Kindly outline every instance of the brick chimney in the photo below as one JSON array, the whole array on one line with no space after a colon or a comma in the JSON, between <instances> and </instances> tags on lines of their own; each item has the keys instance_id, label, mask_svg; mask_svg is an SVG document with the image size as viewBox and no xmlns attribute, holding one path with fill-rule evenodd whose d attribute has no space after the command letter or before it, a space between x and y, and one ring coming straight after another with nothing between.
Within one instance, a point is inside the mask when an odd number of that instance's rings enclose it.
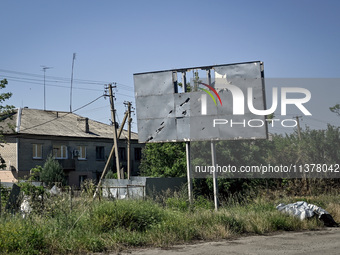
<instances>
[{"instance_id":1,"label":"brick chimney","mask_svg":"<svg viewBox=\"0 0 340 255\"><path fill-rule=\"evenodd\" d=\"M89 124L88 120L90 119L86 118L78 118L77 121L78 121L77 126L86 133L89 133Z\"/></svg>"}]
</instances>

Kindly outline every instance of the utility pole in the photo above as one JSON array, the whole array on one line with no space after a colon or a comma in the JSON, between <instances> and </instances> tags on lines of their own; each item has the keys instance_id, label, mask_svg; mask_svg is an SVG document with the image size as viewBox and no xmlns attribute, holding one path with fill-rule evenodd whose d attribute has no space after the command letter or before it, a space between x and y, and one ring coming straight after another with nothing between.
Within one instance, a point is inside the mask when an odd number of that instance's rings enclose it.
<instances>
[{"instance_id":1,"label":"utility pole","mask_svg":"<svg viewBox=\"0 0 340 255\"><path fill-rule=\"evenodd\" d=\"M109 167L109 163L110 163L113 156L113 154L115 151L115 146L113 146L110 153L103 171L100 179L97 186L96 190L94 194L93 199L95 199L99 191L101 185L102 179L104 179L106 174ZM128 115L126 111L124 118L122 122L122 124L118 131L118 136L119 138L122 132L124 126Z\"/></svg>"},{"instance_id":2,"label":"utility pole","mask_svg":"<svg viewBox=\"0 0 340 255\"><path fill-rule=\"evenodd\" d=\"M46 90L45 81L45 77L46 69L49 69L53 67L42 66L42 67L44 74L44 112L46 109Z\"/></svg>"},{"instance_id":3,"label":"utility pole","mask_svg":"<svg viewBox=\"0 0 340 255\"><path fill-rule=\"evenodd\" d=\"M298 135L300 141L301 139L301 130L299 118L303 117L301 116L295 116L294 118L296 119L297 123L298 131Z\"/></svg>"},{"instance_id":4,"label":"utility pole","mask_svg":"<svg viewBox=\"0 0 340 255\"><path fill-rule=\"evenodd\" d=\"M121 179L120 170L120 164L118 150L118 142L119 136L117 139L116 117L115 119L115 117L114 98L112 90L113 87L112 84L109 84L109 91L111 110L111 116L113 124L114 145L115 151L116 162L117 178L120 179ZM125 176L122 176L122 180L124 177Z\"/></svg>"},{"instance_id":5,"label":"utility pole","mask_svg":"<svg viewBox=\"0 0 340 255\"><path fill-rule=\"evenodd\" d=\"M128 107L127 113L128 115L128 131L127 148L127 178L130 179L131 169L131 124L132 120L131 115L131 102L126 102L128 103L123 103L126 104Z\"/></svg>"}]
</instances>

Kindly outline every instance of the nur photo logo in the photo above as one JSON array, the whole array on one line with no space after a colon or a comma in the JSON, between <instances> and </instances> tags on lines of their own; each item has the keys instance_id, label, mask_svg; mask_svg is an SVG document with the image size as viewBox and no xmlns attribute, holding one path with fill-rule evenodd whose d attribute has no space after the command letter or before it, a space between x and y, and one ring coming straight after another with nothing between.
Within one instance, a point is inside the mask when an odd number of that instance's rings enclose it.
<instances>
[{"instance_id":1,"label":"nur photo logo","mask_svg":"<svg viewBox=\"0 0 340 255\"><path fill-rule=\"evenodd\" d=\"M201 95L201 114L203 115L207 115L207 95L208 94L214 102L215 106L217 106L217 104L216 100L210 91L206 89L199 87L197 88L207 93ZM206 87L212 91L217 97L219 101L221 106L223 105L220 97L216 90L211 86L207 84L201 82L197 83Z\"/></svg>"},{"instance_id":2,"label":"nur photo logo","mask_svg":"<svg viewBox=\"0 0 340 255\"><path fill-rule=\"evenodd\" d=\"M201 115L209 115L209 106L207 94L213 101L215 107L228 107L232 106L232 116L242 116L248 114L265 117L274 113L280 107L280 116L286 116L288 106L297 108L300 112L306 116L312 116L311 112L306 108L305 104L309 102L311 98L311 94L309 90L301 87L273 87L271 93L271 104L269 108L265 109L257 109L256 105L257 101L255 94L260 92L255 92L253 87L247 87L242 89L236 84L232 84L225 78L220 79L220 78L215 79L212 85L200 81L198 89L206 93L202 93L200 98L201 104ZM236 122L231 119L223 119L219 118L213 120L213 127L220 125L230 124L231 127L237 125L245 127L248 123L250 127L262 127L266 121L272 125L279 121L283 127L295 127L297 124L295 119L286 119L282 120L278 119L265 119L265 120L254 118L247 121L243 120ZM215 100L218 99L219 103Z\"/></svg>"}]
</instances>

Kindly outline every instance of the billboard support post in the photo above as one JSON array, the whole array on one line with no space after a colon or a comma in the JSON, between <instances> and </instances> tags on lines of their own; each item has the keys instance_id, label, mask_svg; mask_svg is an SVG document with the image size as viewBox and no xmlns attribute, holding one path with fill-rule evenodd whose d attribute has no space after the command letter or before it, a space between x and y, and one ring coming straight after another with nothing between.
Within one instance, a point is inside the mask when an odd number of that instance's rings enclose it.
<instances>
[{"instance_id":1,"label":"billboard support post","mask_svg":"<svg viewBox=\"0 0 340 255\"><path fill-rule=\"evenodd\" d=\"M186 142L186 159L187 173L188 191L188 195L189 203L192 204L193 202L193 192L192 177L191 172L190 155L190 142Z\"/></svg>"},{"instance_id":2,"label":"billboard support post","mask_svg":"<svg viewBox=\"0 0 340 255\"><path fill-rule=\"evenodd\" d=\"M214 166L215 171L213 171L213 184L214 200L215 210L217 211L219 206L218 195L218 184L217 180L216 163L216 154L215 141L211 141L211 146L212 164L213 168Z\"/></svg>"}]
</instances>

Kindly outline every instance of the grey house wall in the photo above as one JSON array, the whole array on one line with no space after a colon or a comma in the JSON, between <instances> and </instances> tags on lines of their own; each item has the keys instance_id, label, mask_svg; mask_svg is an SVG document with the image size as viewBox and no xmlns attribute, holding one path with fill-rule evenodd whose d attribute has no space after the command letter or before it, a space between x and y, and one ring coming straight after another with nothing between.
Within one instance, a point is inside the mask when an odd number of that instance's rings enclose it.
<instances>
[{"instance_id":1,"label":"grey house wall","mask_svg":"<svg viewBox=\"0 0 340 255\"><path fill-rule=\"evenodd\" d=\"M28 137L10 137L6 139L8 143L1 149L1 154L7 163L10 164L17 174L15 177L23 177L29 174L30 170L38 165L43 166L49 154L52 153L53 145L63 145L67 146L68 155L68 159L62 159L58 160L64 168L65 172L68 176L69 185L79 186L80 182L79 183L80 176L97 180L103 171L106 162L114 142L110 139L89 139L62 137L42 136L34 136L32 135ZM138 144L136 140L131 140L131 175L137 175L139 170L139 160L135 160L135 148L142 148L144 144ZM77 149L80 146L86 146L86 161L73 156L73 151ZM42 144L42 159L37 159L33 158L33 144ZM104 146L104 160L96 160L96 146ZM127 147L126 140L119 140L118 147ZM126 161L121 161L121 165L126 169L127 162ZM116 164L114 160L112 164Z\"/></svg>"},{"instance_id":2,"label":"grey house wall","mask_svg":"<svg viewBox=\"0 0 340 255\"><path fill-rule=\"evenodd\" d=\"M5 161L6 166L6 170L17 169L17 139L15 138L8 138L7 140L6 138L6 143L2 144L1 143L2 147L0 147L1 152L1 156Z\"/></svg>"}]
</instances>

